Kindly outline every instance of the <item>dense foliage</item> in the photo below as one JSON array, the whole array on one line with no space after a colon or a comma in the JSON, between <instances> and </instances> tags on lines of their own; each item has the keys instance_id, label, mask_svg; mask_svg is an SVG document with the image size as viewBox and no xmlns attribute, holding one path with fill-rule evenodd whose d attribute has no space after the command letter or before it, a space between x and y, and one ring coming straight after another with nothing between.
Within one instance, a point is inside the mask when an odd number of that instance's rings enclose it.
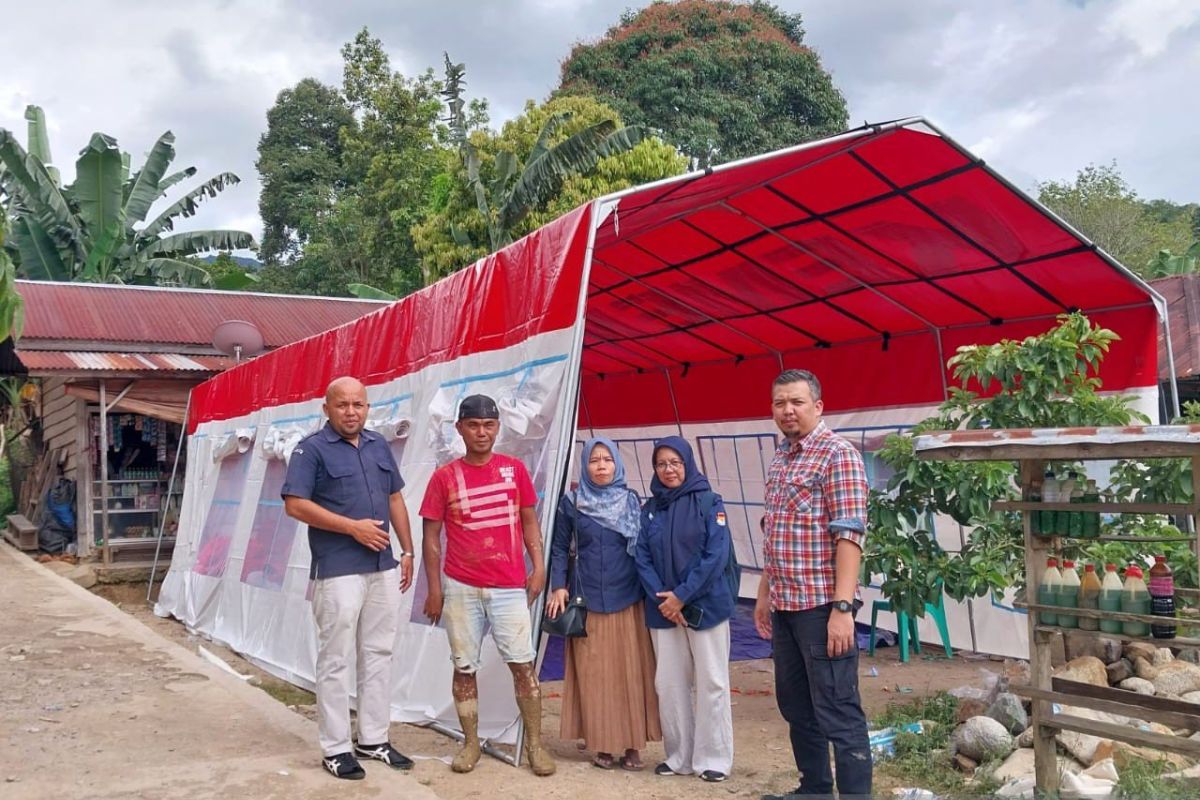
<instances>
[{"instance_id":1,"label":"dense foliage","mask_svg":"<svg viewBox=\"0 0 1200 800\"><path fill-rule=\"evenodd\" d=\"M240 181L233 173L223 172L191 189L146 220L170 187L195 175L195 167L168 173L175 154L173 133L165 132L158 138L140 169L131 172L129 155L121 152L115 139L103 133L95 133L76 161L75 183L62 187L57 170L50 167L48 142L40 109L32 107L27 115L32 151L26 151L11 132L0 128L0 195L3 199L3 211L11 222L11 238L5 245L16 262L18 276L45 280L174 285L210 285L212 280L206 270L188 257L202 252L254 248L255 242L249 233L233 230L173 231L177 220L195 215L200 204Z\"/></svg>"},{"instance_id":2,"label":"dense foliage","mask_svg":"<svg viewBox=\"0 0 1200 800\"><path fill-rule=\"evenodd\" d=\"M558 95L579 94L593 96L615 109L627 123L645 125L660 132L700 166L723 162L808 141L843 130L848 120L845 101L813 50L805 45L800 14L787 14L768 2L735 3L724 0L683 0L679 2L655 2L639 12L627 11L598 43L577 45L563 64Z\"/></svg>"}]
</instances>

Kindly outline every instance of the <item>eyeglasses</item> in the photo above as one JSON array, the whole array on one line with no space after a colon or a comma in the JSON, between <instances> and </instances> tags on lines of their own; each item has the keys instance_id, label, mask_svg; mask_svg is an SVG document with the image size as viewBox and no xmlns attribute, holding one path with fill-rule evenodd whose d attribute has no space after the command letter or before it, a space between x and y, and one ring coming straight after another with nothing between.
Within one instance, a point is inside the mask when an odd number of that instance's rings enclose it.
<instances>
[{"instance_id":1,"label":"eyeglasses","mask_svg":"<svg viewBox=\"0 0 1200 800\"><path fill-rule=\"evenodd\" d=\"M684 467L684 463L679 460L672 460L657 462L653 465L656 471L678 471Z\"/></svg>"}]
</instances>

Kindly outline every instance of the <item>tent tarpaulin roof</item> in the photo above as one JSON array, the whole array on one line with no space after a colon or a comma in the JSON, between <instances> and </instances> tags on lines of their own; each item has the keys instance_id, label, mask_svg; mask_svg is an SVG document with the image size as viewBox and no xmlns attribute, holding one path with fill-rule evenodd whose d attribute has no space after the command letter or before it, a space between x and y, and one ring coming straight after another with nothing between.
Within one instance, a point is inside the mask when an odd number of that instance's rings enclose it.
<instances>
[{"instance_id":1,"label":"tent tarpaulin roof","mask_svg":"<svg viewBox=\"0 0 1200 800\"><path fill-rule=\"evenodd\" d=\"M807 366L825 381L827 411L940 402L947 383L945 360L960 345L1023 337L1049 328L1058 314L1078 309L1124 336L1103 365L1106 389L1156 385L1156 293L945 135L920 119L856 129L836 137L642 187L596 201L594 218L580 209L455 275L375 314L250 362L199 387L195 421L233 417L259 407L319 396L331 376L352 372L372 384L432 362L504 345L484 329L467 330L456 321L494 318L500 331L524 314L529 334L575 324L577 276L588 275L582 355L582 425L607 427L756 418L763 415L762 392L731 391L730 387L765 387L782 366ZM490 305L482 318L458 312L466 302ZM594 219L596 228L591 252L581 231ZM538 294L541 285L553 286L553 297Z\"/></svg>"}]
</instances>

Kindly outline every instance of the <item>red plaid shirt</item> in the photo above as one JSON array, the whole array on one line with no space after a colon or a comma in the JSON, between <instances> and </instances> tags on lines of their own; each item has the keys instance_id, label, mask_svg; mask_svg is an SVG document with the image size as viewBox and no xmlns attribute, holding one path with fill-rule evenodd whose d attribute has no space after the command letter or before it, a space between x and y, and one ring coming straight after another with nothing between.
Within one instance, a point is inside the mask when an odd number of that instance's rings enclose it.
<instances>
[{"instance_id":1,"label":"red plaid shirt","mask_svg":"<svg viewBox=\"0 0 1200 800\"><path fill-rule=\"evenodd\" d=\"M764 568L768 581L772 609L780 611L800 611L824 605L834 600L836 542L844 538L863 548L867 510L868 487L862 458L852 444L832 433L822 420L812 432L793 443L785 439L775 454L768 472L765 497L766 527L764 546Z\"/></svg>"}]
</instances>

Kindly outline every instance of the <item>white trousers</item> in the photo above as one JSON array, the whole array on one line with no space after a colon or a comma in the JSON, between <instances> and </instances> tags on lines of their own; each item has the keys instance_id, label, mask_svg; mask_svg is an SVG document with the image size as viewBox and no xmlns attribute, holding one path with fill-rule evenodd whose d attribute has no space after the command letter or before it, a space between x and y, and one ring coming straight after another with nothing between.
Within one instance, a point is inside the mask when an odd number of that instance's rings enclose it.
<instances>
[{"instance_id":1,"label":"white trousers","mask_svg":"<svg viewBox=\"0 0 1200 800\"><path fill-rule=\"evenodd\" d=\"M356 693L358 717L358 741L363 744L378 744L388 741L390 718L392 653L397 627L400 596L398 575L395 569L316 580L312 604L318 630L318 650L316 666L316 692L319 742L324 757L351 751L350 697Z\"/></svg>"},{"instance_id":2,"label":"white trousers","mask_svg":"<svg viewBox=\"0 0 1200 800\"><path fill-rule=\"evenodd\" d=\"M679 626L650 630L657 661L655 681L667 764L674 772L681 774L698 774L710 769L727 775L731 772L734 752L729 671L730 627L728 621L709 629L696 630Z\"/></svg>"}]
</instances>

